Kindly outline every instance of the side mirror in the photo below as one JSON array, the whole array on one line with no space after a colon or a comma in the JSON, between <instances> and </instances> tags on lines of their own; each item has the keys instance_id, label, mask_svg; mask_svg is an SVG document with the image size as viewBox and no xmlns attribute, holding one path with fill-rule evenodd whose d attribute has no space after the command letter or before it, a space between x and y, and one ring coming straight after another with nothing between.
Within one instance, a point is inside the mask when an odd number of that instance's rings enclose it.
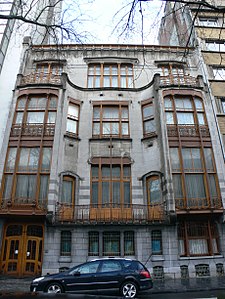
<instances>
[{"instance_id":1,"label":"side mirror","mask_svg":"<svg viewBox=\"0 0 225 299\"><path fill-rule=\"evenodd\" d=\"M81 273L78 271L77 271L72 274L75 276L80 276Z\"/></svg>"}]
</instances>

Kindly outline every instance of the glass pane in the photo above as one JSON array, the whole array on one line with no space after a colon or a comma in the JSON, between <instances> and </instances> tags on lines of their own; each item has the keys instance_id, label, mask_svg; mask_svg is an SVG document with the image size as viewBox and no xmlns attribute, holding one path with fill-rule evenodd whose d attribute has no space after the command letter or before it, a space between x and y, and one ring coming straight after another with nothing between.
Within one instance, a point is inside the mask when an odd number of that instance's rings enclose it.
<instances>
[{"instance_id":1,"label":"glass pane","mask_svg":"<svg viewBox=\"0 0 225 299\"><path fill-rule=\"evenodd\" d=\"M16 118L15 123L18 124L22 124L23 116L23 112L17 112L16 114Z\"/></svg>"},{"instance_id":2,"label":"glass pane","mask_svg":"<svg viewBox=\"0 0 225 299\"><path fill-rule=\"evenodd\" d=\"M109 203L110 201L110 193L109 182L102 182L102 203L103 205Z\"/></svg>"},{"instance_id":3,"label":"glass pane","mask_svg":"<svg viewBox=\"0 0 225 299\"><path fill-rule=\"evenodd\" d=\"M124 182L124 204L130 204L131 200L130 193L130 182Z\"/></svg>"},{"instance_id":4,"label":"glass pane","mask_svg":"<svg viewBox=\"0 0 225 299\"><path fill-rule=\"evenodd\" d=\"M98 177L98 173L99 167L97 166L92 166L91 170L92 172L92 177Z\"/></svg>"},{"instance_id":5,"label":"glass pane","mask_svg":"<svg viewBox=\"0 0 225 299\"><path fill-rule=\"evenodd\" d=\"M94 83L93 84L94 80L94 77L93 76L89 76L88 79L88 88L91 88L95 86L93 85Z\"/></svg>"},{"instance_id":6,"label":"glass pane","mask_svg":"<svg viewBox=\"0 0 225 299\"><path fill-rule=\"evenodd\" d=\"M169 124L174 124L174 122L173 113L171 112L166 112L166 123Z\"/></svg>"},{"instance_id":7,"label":"glass pane","mask_svg":"<svg viewBox=\"0 0 225 299\"><path fill-rule=\"evenodd\" d=\"M100 123L93 123L93 135L100 135Z\"/></svg>"},{"instance_id":8,"label":"glass pane","mask_svg":"<svg viewBox=\"0 0 225 299\"><path fill-rule=\"evenodd\" d=\"M104 66L104 75L109 75L110 73L110 67L108 66Z\"/></svg>"},{"instance_id":9,"label":"glass pane","mask_svg":"<svg viewBox=\"0 0 225 299\"><path fill-rule=\"evenodd\" d=\"M103 119L119 119L119 109L116 107L104 107L103 110Z\"/></svg>"},{"instance_id":10,"label":"glass pane","mask_svg":"<svg viewBox=\"0 0 225 299\"><path fill-rule=\"evenodd\" d=\"M194 98L194 99L196 110L201 111L203 111L203 104L202 100L198 98Z\"/></svg>"},{"instance_id":11,"label":"glass pane","mask_svg":"<svg viewBox=\"0 0 225 299\"><path fill-rule=\"evenodd\" d=\"M122 135L129 135L128 124L129 123L122 123Z\"/></svg>"},{"instance_id":12,"label":"glass pane","mask_svg":"<svg viewBox=\"0 0 225 299\"><path fill-rule=\"evenodd\" d=\"M119 123L111 123L111 134L114 135L119 135ZM104 126L103 129L104 131Z\"/></svg>"},{"instance_id":13,"label":"glass pane","mask_svg":"<svg viewBox=\"0 0 225 299\"><path fill-rule=\"evenodd\" d=\"M36 175L19 175L17 176L16 191L16 198L26 199L30 199L35 200L36 186Z\"/></svg>"},{"instance_id":14,"label":"glass pane","mask_svg":"<svg viewBox=\"0 0 225 299\"><path fill-rule=\"evenodd\" d=\"M56 110L57 106L57 98L52 96L50 99L49 106L49 108L55 108Z\"/></svg>"},{"instance_id":15,"label":"glass pane","mask_svg":"<svg viewBox=\"0 0 225 299\"><path fill-rule=\"evenodd\" d=\"M204 181L203 175L195 174L197 175L191 174L193 175L186 175L185 177L187 194L187 198L190 199L205 199L206 197Z\"/></svg>"},{"instance_id":16,"label":"glass pane","mask_svg":"<svg viewBox=\"0 0 225 299\"><path fill-rule=\"evenodd\" d=\"M200 149L196 148L182 148L182 154L184 167L185 171L201 171L203 170L201 158Z\"/></svg>"},{"instance_id":17,"label":"glass pane","mask_svg":"<svg viewBox=\"0 0 225 299\"><path fill-rule=\"evenodd\" d=\"M123 177L130 177L131 173L130 172L131 168L130 170L130 166L124 166L123 169Z\"/></svg>"},{"instance_id":18,"label":"glass pane","mask_svg":"<svg viewBox=\"0 0 225 299\"><path fill-rule=\"evenodd\" d=\"M73 105L69 104L68 111L68 116L73 118L78 119L79 107L77 105Z\"/></svg>"},{"instance_id":19,"label":"glass pane","mask_svg":"<svg viewBox=\"0 0 225 299\"><path fill-rule=\"evenodd\" d=\"M77 122L76 120L68 119L67 120L67 126L66 131L74 134L77 134Z\"/></svg>"},{"instance_id":20,"label":"glass pane","mask_svg":"<svg viewBox=\"0 0 225 299\"><path fill-rule=\"evenodd\" d=\"M110 167L108 166L102 166L102 177L110 177Z\"/></svg>"},{"instance_id":21,"label":"glass pane","mask_svg":"<svg viewBox=\"0 0 225 299\"><path fill-rule=\"evenodd\" d=\"M147 105L149 106L144 106L143 109L143 115L144 119L154 115L154 112L153 105Z\"/></svg>"},{"instance_id":22,"label":"glass pane","mask_svg":"<svg viewBox=\"0 0 225 299\"><path fill-rule=\"evenodd\" d=\"M112 87L117 87L118 85L118 77L117 76L113 76L112 79Z\"/></svg>"},{"instance_id":23,"label":"glass pane","mask_svg":"<svg viewBox=\"0 0 225 299\"><path fill-rule=\"evenodd\" d=\"M154 118L153 120L145 121L144 124L144 130L145 134L152 133L156 131L155 123Z\"/></svg>"},{"instance_id":24,"label":"glass pane","mask_svg":"<svg viewBox=\"0 0 225 299\"><path fill-rule=\"evenodd\" d=\"M148 183L149 192L150 198L150 204L160 203L161 201L161 192L160 179L150 179Z\"/></svg>"},{"instance_id":25,"label":"glass pane","mask_svg":"<svg viewBox=\"0 0 225 299\"><path fill-rule=\"evenodd\" d=\"M179 113L181 112L177 113L178 123L179 124L194 124L194 118L193 113Z\"/></svg>"},{"instance_id":26,"label":"glass pane","mask_svg":"<svg viewBox=\"0 0 225 299\"><path fill-rule=\"evenodd\" d=\"M172 109L172 102L171 98L167 97L165 98L164 99L164 105L166 109Z\"/></svg>"},{"instance_id":27,"label":"glass pane","mask_svg":"<svg viewBox=\"0 0 225 299\"><path fill-rule=\"evenodd\" d=\"M103 86L106 87L110 87L110 78L111 77L107 76L108 77L104 76L104 81Z\"/></svg>"},{"instance_id":28,"label":"glass pane","mask_svg":"<svg viewBox=\"0 0 225 299\"><path fill-rule=\"evenodd\" d=\"M204 148L204 154L205 158L206 166L207 171L214 171L213 156L212 149L210 148Z\"/></svg>"},{"instance_id":29,"label":"glass pane","mask_svg":"<svg viewBox=\"0 0 225 299\"><path fill-rule=\"evenodd\" d=\"M17 109L24 109L26 104L26 99L24 98L20 98L17 103Z\"/></svg>"},{"instance_id":30,"label":"glass pane","mask_svg":"<svg viewBox=\"0 0 225 299\"><path fill-rule=\"evenodd\" d=\"M177 175L173 175L173 183L174 195L175 199L182 199L184 197L183 193L182 184L181 175L175 174Z\"/></svg>"},{"instance_id":31,"label":"glass pane","mask_svg":"<svg viewBox=\"0 0 225 299\"><path fill-rule=\"evenodd\" d=\"M13 176L11 175L5 175L4 178L4 185L3 196L2 194L3 199L9 199L11 198L12 186L12 180Z\"/></svg>"},{"instance_id":32,"label":"glass pane","mask_svg":"<svg viewBox=\"0 0 225 299\"><path fill-rule=\"evenodd\" d=\"M180 161L178 148L170 148L170 155L172 170L175 171L179 171L180 169Z\"/></svg>"},{"instance_id":33,"label":"glass pane","mask_svg":"<svg viewBox=\"0 0 225 299\"><path fill-rule=\"evenodd\" d=\"M192 106L191 99L185 98L175 98L175 101L176 109L188 110L192 110L193 109Z\"/></svg>"},{"instance_id":34,"label":"glass pane","mask_svg":"<svg viewBox=\"0 0 225 299\"><path fill-rule=\"evenodd\" d=\"M48 171L50 170L51 158L52 152L52 148L49 148L45 147L44 149L43 147L42 159L42 163L41 170L44 171Z\"/></svg>"},{"instance_id":35,"label":"glass pane","mask_svg":"<svg viewBox=\"0 0 225 299\"><path fill-rule=\"evenodd\" d=\"M40 181L39 198L39 202L42 201L46 201L48 196L48 191L49 179L49 175L41 175L40 177Z\"/></svg>"},{"instance_id":36,"label":"glass pane","mask_svg":"<svg viewBox=\"0 0 225 299\"><path fill-rule=\"evenodd\" d=\"M112 182L112 203L120 204L120 182Z\"/></svg>"},{"instance_id":37,"label":"glass pane","mask_svg":"<svg viewBox=\"0 0 225 299\"><path fill-rule=\"evenodd\" d=\"M9 150L7 160L6 167L6 171L13 171L14 169L16 156L17 150L17 148L9 148Z\"/></svg>"},{"instance_id":38,"label":"glass pane","mask_svg":"<svg viewBox=\"0 0 225 299\"><path fill-rule=\"evenodd\" d=\"M106 135L110 135L111 133L111 126L110 125L112 124L108 123L103 123L103 134Z\"/></svg>"},{"instance_id":39,"label":"glass pane","mask_svg":"<svg viewBox=\"0 0 225 299\"><path fill-rule=\"evenodd\" d=\"M56 112L48 112L47 124L48 123L55 123L56 117Z\"/></svg>"},{"instance_id":40,"label":"glass pane","mask_svg":"<svg viewBox=\"0 0 225 299\"><path fill-rule=\"evenodd\" d=\"M42 123L44 122L44 112L28 112L27 117L27 122L28 124L33 123L37 123L35 124Z\"/></svg>"},{"instance_id":41,"label":"glass pane","mask_svg":"<svg viewBox=\"0 0 225 299\"><path fill-rule=\"evenodd\" d=\"M128 120L128 108L126 107L122 107L121 111L122 119L124 120Z\"/></svg>"},{"instance_id":42,"label":"glass pane","mask_svg":"<svg viewBox=\"0 0 225 299\"><path fill-rule=\"evenodd\" d=\"M28 109L45 109L47 101L47 99L45 98L30 98L29 102L28 103Z\"/></svg>"},{"instance_id":43,"label":"glass pane","mask_svg":"<svg viewBox=\"0 0 225 299\"><path fill-rule=\"evenodd\" d=\"M210 174L209 177L209 189L210 195L213 199L217 199L218 197L216 183L216 178L214 174Z\"/></svg>"},{"instance_id":44,"label":"glass pane","mask_svg":"<svg viewBox=\"0 0 225 299\"><path fill-rule=\"evenodd\" d=\"M205 123L204 114L202 113L197 113L198 121L199 125L205 125Z\"/></svg>"},{"instance_id":45,"label":"glass pane","mask_svg":"<svg viewBox=\"0 0 225 299\"><path fill-rule=\"evenodd\" d=\"M126 84L126 77L125 76L121 76L120 79L120 87L122 88L126 88L127 87ZM128 87L131 87L131 85L128 85Z\"/></svg>"},{"instance_id":46,"label":"glass pane","mask_svg":"<svg viewBox=\"0 0 225 299\"><path fill-rule=\"evenodd\" d=\"M189 248L190 254L195 255L203 255L208 254L208 247L207 240L203 239L195 239L193 240L189 240Z\"/></svg>"},{"instance_id":47,"label":"glass pane","mask_svg":"<svg viewBox=\"0 0 225 299\"><path fill-rule=\"evenodd\" d=\"M70 204L72 203L73 195L73 182L68 180L63 180L62 189L62 202L65 203Z\"/></svg>"},{"instance_id":48,"label":"glass pane","mask_svg":"<svg viewBox=\"0 0 225 299\"><path fill-rule=\"evenodd\" d=\"M95 86L93 86L97 88L100 87L100 77L95 77Z\"/></svg>"},{"instance_id":49,"label":"glass pane","mask_svg":"<svg viewBox=\"0 0 225 299\"><path fill-rule=\"evenodd\" d=\"M98 204L98 182L92 182L92 204Z\"/></svg>"},{"instance_id":50,"label":"glass pane","mask_svg":"<svg viewBox=\"0 0 225 299\"><path fill-rule=\"evenodd\" d=\"M100 108L98 107L94 107L93 110L93 117L96 121L96 119L99 120L100 118Z\"/></svg>"},{"instance_id":51,"label":"glass pane","mask_svg":"<svg viewBox=\"0 0 225 299\"><path fill-rule=\"evenodd\" d=\"M120 178L120 166L112 166L112 177L113 177L116 178L114 177Z\"/></svg>"}]
</instances>

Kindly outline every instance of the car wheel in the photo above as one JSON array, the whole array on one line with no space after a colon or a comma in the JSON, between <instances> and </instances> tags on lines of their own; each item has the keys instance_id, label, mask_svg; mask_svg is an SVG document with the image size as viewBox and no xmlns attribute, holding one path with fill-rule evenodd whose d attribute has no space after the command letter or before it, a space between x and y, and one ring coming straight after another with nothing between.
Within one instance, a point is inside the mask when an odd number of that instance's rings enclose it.
<instances>
[{"instance_id":1,"label":"car wheel","mask_svg":"<svg viewBox=\"0 0 225 299\"><path fill-rule=\"evenodd\" d=\"M125 298L135 298L137 294L137 287L135 283L130 281L128 281L124 283L121 288L121 295Z\"/></svg>"},{"instance_id":2,"label":"car wheel","mask_svg":"<svg viewBox=\"0 0 225 299\"><path fill-rule=\"evenodd\" d=\"M62 293L63 291L62 286L59 284L55 282L56 283L52 283L47 286L46 291L48 293Z\"/></svg>"}]
</instances>

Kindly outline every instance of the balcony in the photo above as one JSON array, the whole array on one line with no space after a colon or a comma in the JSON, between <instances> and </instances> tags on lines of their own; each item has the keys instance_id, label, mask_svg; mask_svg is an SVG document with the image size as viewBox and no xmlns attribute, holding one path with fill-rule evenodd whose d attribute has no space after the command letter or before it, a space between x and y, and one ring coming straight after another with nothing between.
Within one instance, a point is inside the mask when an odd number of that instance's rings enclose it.
<instances>
[{"instance_id":1,"label":"balcony","mask_svg":"<svg viewBox=\"0 0 225 299\"><path fill-rule=\"evenodd\" d=\"M196 137L201 138L199 137L206 138L210 137L208 126L190 125L167 125L168 138L169 137Z\"/></svg>"},{"instance_id":2,"label":"balcony","mask_svg":"<svg viewBox=\"0 0 225 299\"><path fill-rule=\"evenodd\" d=\"M163 205L157 205L153 206L145 205L121 205L117 204L99 205L73 205L57 203L56 208L55 214L55 218L56 222L68 222L86 224L137 224L158 223L166 221L166 213Z\"/></svg>"},{"instance_id":3,"label":"balcony","mask_svg":"<svg viewBox=\"0 0 225 299\"><path fill-rule=\"evenodd\" d=\"M56 75L51 73L47 73L35 72L36 73L31 73L27 75L21 77L20 83L17 85L21 85L38 84L46 84L61 85L62 83L61 79L61 75Z\"/></svg>"},{"instance_id":4,"label":"balcony","mask_svg":"<svg viewBox=\"0 0 225 299\"><path fill-rule=\"evenodd\" d=\"M210 202L210 200L205 198L195 199L191 198L193 199L186 199L188 200L180 199L176 199L176 209L179 210L203 210L201 211L208 210L220 210L220 208L222 212L222 202L221 198L212 198Z\"/></svg>"},{"instance_id":5,"label":"balcony","mask_svg":"<svg viewBox=\"0 0 225 299\"><path fill-rule=\"evenodd\" d=\"M38 137L45 136L54 136L55 128L55 124L14 124L16 125L12 125L10 136L10 137L27 136L31 137L38 136Z\"/></svg>"},{"instance_id":6,"label":"balcony","mask_svg":"<svg viewBox=\"0 0 225 299\"><path fill-rule=\"evenodd\" d=\"M189 75L170 75L166 76L160 76L160 83L159 83L161 87L164 86L183 86L200 87L201 85L198 77L196 78Z\"/></svg>"},{"instance_id":7,"label":"balcony","mask_svg":"<svg viewBox=\"0 0 225 299\"><path fill-rule=\"evenodd\" d=\"M3 199L1 200L0 209L0 215L46 215L47 211L47 200L38 202L33 199L25 198L18 198L13 201L9 199Z\"/></svg>"}]
</instances>

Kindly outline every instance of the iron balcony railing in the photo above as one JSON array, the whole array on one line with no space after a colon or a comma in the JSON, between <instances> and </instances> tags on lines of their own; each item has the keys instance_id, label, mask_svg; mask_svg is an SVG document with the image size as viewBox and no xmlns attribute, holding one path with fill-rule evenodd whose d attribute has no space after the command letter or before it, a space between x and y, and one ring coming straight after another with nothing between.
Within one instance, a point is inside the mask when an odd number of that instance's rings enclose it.
<instances>
[{"instance_id":1,"label":"iron balcony railing","mask_svg":"<svg viewBox=\"0 0 225 299\"><path fill-rule=\"evenodd\" d=\"M197 199L194 198L185 200L183 199L177 199L175 200L176 204L176 209L181 210L191 210L189 209L195 210L199 210L216 209L218 210L222 208L222 202L221 198L217 197L215 197L210 200L206 198L201 198Z\"/></svg>"},{"instance_id":2,"label":"iron balcony railing","mask_svg":"<svg viewBox=\"0 0 225 299\"><path fill-rule=\"evenodd\" d=\"M56 222L62 222L66 221L78 223L127 223L138 224L143 223L162 222L166 220L166 214L165 209L163 204L159 205L152 206L148 205L130 204L124 205L116 204L94 205L74 205L62 203L58 203L56 206L55 217Z\"/></svg>"},{"instance_id":3,"label":"iron balcony railing","mask_svg":"<svg viewBox=\"0 0 225 299\"><path fill-rule=\"evenodd\" d=\"M199 80L196 78L189 75L170 75L166 76L160 76L160 85L163 86L177 85L178 86L182 85L189 86L193 86L198 87L199 85Z\"/></svg>"},{"instance_id":4,"label":"iron balcony railing","mask_svg":"<svg viewBox=\"0 0 225 299\"><path fill-rule=\"evenodd\" d=\"M33 124L16 124L12 125L11 132L10 136L12 137L25 136L32 136L30 137L37 136L54 136L55 130L55 124L37 124L31 123Z\"/></svg>"},{"instance_id":5,"label":"iron balcony railing","mask_svg":"<svg viewBox=\"0 0 225 299\"><path fill-rule=\"evenodd\" d=\"M179 137L177 136L184 137L201 137L205 138L210 137L209 129L208 126L204 125L172 125L168 124L167 127L168 137Z\"/></svg>"},{"instance_id":6,"label":"iron balcony railing","mask_svg":"<svg viewBox=\"0 0 225 299\"><path fill-rule=\"evenodd\" d=\"M21 77L20 85L35 84L53 84L57 85L61 84L61 75L58 75L50 73L35 72Z\"/></svg>"}]
</instances>

